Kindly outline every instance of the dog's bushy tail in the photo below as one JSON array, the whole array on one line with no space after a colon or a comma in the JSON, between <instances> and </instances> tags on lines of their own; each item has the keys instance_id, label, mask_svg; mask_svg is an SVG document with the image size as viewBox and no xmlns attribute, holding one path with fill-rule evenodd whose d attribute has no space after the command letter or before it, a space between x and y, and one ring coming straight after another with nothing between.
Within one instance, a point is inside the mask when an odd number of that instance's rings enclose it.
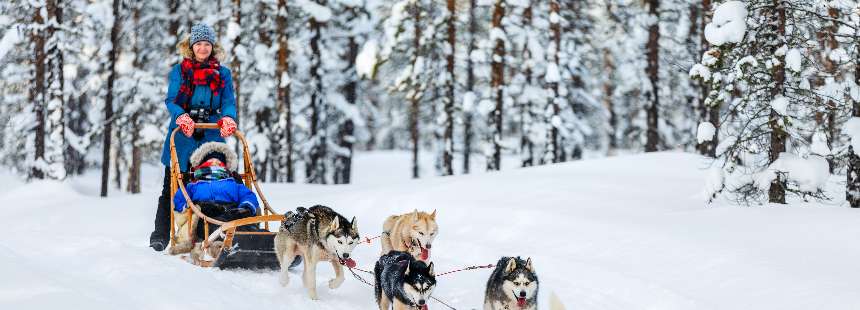
<instances>
[{"instance_id":1,"label":"dog's bushy tail","mask_svg":"<svg viewBox=\"0 0 860 310\"><path fill-rule=\"evenodd\" d=\"M549 309L552 310L565 310L565 308L558 297L553 291L550 295L550 299L549 302L550 306Z\"/></svg>"}]
</instances>

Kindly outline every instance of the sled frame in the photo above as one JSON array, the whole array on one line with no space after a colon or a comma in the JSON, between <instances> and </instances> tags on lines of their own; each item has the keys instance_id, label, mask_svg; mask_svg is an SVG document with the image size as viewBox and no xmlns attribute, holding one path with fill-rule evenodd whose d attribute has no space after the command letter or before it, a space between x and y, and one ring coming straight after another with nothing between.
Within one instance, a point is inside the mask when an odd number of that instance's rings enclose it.
<instances>
[{"instance_id":1,"label":"sled frame","mask_svg":"<svg viewBox=\"0 0 860 310\"><path fill-rule=\"evenodd\" d=\"M178 229L174 223L175 204L173 198L179 190L186 200L188 207L184 212L188 217L188 221L192 221L195 214L203 222L204 236L208 236L202 242L202 252L207 253L210 246L220 237L224 237L222 249L231 249L235 235L272 235L276 233L269 231L269 222L280 222L284 220L284 216L275 212L270 206L262 191L257 179L250 156L248 145L242 133L237 130L232 135L239 141L242 148L242 171L239 175L244 185L254 191L261 203L262 214L257 216L238 219L233 221L225 222L208 217L202 211L190 198L186 190L175 146L175 137L181 128L176 127L170 135L170 246L175 247L177 240ZM193 264L203 267L213 267L218 258L225 251L219 250L217 255L210 260L203 257L188 260ZM240 226L257 224L262 223L266 232L248 232L235 230ZM220 130L219 126L214 123L196 123L194 129L213 130ZM189 222L187 226L189 235L193 238L195 225ZM213 224L220 227L210 233L208 224Z\"/></svg>"}]
</instances>

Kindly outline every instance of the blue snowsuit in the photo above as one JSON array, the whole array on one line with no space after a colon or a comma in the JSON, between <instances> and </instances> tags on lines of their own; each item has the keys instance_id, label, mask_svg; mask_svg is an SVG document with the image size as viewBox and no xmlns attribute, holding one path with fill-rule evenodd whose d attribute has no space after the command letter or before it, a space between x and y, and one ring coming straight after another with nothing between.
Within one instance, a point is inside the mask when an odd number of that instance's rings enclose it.
<instances>
[{"instance_id":1,"label":"blue snowsuit","mask_svg":"<svg viewBox=\"0 0 860 310\"><path fill-rule=\"evenodd\" d=\"M210 97L212 113L207 122L216 123L221 117L228 116L236 120L236 105L231 73L227 67L219 66L219 73L224 85L217 96L212 96L212 91L207 87L195 87L189 105L189 109L210 108ZM177 126L175 122L178 117L187 112L180 105L173 103L179 92L182 81L181 74L181 64L175 64L170 72L167 96L165 103L171 115L167 136L164 143L161 161L166 167L170 167L170 134ZM205 135L199 142L192 137L187 137L179 131L176 135L175 141L180 169L184 172L188 172L188 160L195 149L204 143L212 141L224 142L218 130L204 130Z\"/></svg>"},{"instance_id":2,"label":"blue snowsuit","mask_svg":"<svg viewBox=\"0 0 860 310\"><path fill-rule=\"evenodd\" d=\"M196 203L205 202L210 202L224 204L234 204L238 208L244 208L250 210L250 215L255 216L258 206L258 202L255 193L249 189L243 184L238 183L230 177L226 179L207 181L198 181L191 183L186 186L186 190L192 201ZM185 198L181 191L177 191L174 197L175 211L180 212L184 211L187 205Z\"/></svg>"}]
</instances>

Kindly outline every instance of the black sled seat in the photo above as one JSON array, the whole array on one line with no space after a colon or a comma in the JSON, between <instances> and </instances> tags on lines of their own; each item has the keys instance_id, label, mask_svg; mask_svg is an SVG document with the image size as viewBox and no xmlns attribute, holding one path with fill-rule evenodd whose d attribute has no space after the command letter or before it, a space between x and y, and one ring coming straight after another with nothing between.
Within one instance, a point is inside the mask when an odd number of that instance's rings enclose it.
<instances>
[{"instance_id":1,"label":"black sled seat","mask_svg":"<svg viewBox=\"0 0 860 310\"><path fill-rule=\"evenodd\" d=\"M223 270L226 269L243 269L259 271L266 271L279 270L279 265L274 248L274 234L255 234L251 235L245 234L238 234L233 237L232 245L230 248L224 247L215 262L213 266Z\"/></svg>"}]
</instances>

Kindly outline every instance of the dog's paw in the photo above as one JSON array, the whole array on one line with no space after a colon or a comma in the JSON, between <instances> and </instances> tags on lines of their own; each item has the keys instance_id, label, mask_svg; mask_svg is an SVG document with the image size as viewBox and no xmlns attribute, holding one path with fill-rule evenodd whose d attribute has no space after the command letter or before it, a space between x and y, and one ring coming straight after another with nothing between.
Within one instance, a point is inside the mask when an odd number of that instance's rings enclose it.
<instances>
[{"instance_id":1,"label":"dog's paw","mask_svg":"<svg viewBox=\"0 0 860 310\"><path fill-rule=\"evenodd\" d=\"M337 277L330 280L329 279L328 285L330 289L335 289L339 287L344 281L345 278L343 277Z\"/></svg>"},{"instance_id":2,"label":"dog's paw","mask_svg":"<svg viewBox=\"0 0 860 310\"><path fill-rule=\"evenodd\" d=\"M290 281L289 276L290 275L286 272L282 272L279 278L279 282L283 287L287 287Z\"/></svg>"},{"instance_id":3,"label":"dog's paw","mask_svg":"<svg viewBox=\"0 0 860 310\"><path fill-rule=\"evenodd\" d=\"M315 289L309 289L308 293L311 300L319 300L319 298Z\"/></svg>"}]
</instances>

